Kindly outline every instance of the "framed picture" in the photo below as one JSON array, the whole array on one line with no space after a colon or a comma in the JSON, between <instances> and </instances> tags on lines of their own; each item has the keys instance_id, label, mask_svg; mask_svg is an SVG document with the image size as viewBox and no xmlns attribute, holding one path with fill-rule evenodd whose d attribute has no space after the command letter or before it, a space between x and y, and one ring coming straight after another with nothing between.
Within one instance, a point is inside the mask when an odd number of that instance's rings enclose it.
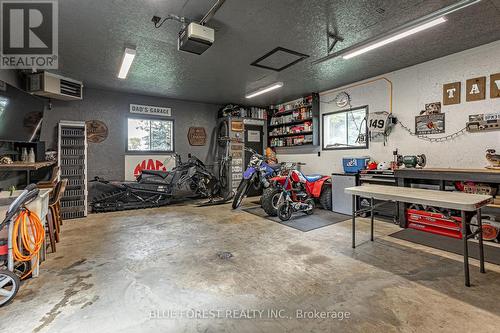
<instances>
[{"instance_id":1,"label":"framed picture","mask_svg":"<svg viewBox=\"0 0 500 333\"><path fill-rule=\"evenodd\" d=\"M433 114L416 116L415 121L415 133L418 135L423 135L445 133L445 113L439 113L437 114Z\"/></svg>"},{"instance_id":2,"label":"framed picture","mask_svg":"<svg viewBox=\"0 0 500 333\"><path fill-rule=\"evenodd\" d=\"M445 84L443 86L443 105L449 105L460 104L461 100L461 82L453 82L455 83L451 83Z\"/></svg>"}]
</instances>

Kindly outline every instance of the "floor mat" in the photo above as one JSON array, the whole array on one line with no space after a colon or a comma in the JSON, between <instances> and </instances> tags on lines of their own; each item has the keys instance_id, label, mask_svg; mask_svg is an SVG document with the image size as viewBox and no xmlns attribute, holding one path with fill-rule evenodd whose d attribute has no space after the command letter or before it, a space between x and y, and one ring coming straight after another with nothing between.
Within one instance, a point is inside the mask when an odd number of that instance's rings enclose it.
<instances>
[{"instance_id":1,"label":"floor mat","mask_svg":"<svg viewBox=\"0 0 500 333\"><path fill-rule=\"evenodd\" d=\"M451 252L456 254L463 255L463 244L462 240L447 237L425 232L420 231L408 228L389 235L392 237L399 239L445 251ZM494 264L500 265L500 248L492 245L488 245L488 242L484 242L484 249L485 261ZM469 256L476 259L479 259L479 248L477 243L473 242L469 242Z\"/></svg>"},{"instance_id":2,"label":"floor mat","mask_svg":"<svg viewBox=\"0 0 500 333\"><path fill-rule=\"evenodd\" d=\"M252 214L281 224L301 231L306 232L341 222L351 219L350 216L319 209L315 209L313 215L306 215L303 213L295 213L289 221L283 222L277 217L268 216L262 208L260 206L256 207L246 208L242 210Z\"/></svg>"}]
</instances>

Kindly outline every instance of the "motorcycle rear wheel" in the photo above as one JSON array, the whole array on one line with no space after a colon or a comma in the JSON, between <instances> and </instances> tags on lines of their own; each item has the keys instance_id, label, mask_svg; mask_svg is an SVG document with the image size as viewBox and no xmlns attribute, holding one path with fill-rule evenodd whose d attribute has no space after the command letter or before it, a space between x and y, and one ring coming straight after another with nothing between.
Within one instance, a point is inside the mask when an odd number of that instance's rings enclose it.
<instances>
[{"instance_id":1,"label":"motorcycle rear wheel","mask_svg":"<svg viewBox=\"0 0 500 333\"><path fill-rule=\"evenodd\" d=\"M323 209L331 211L332 209L332 189L331 185L328 184L323 186L321 194L319 200L320 204Z\"/></svg>"},{"instance_id":2,"label":"motorcycle rear wheel","mask_svg":"<svg viewBox=\"0 0 500 333\"><path fill-rule=\"evenodd\" d=\"M246 194L247 194L249 187L250 184L248 179L243 179L240 183L237 190L233 200L232 207L233 209L237 209L240 206L243 199Z\"/></svg>"}]
</instances>

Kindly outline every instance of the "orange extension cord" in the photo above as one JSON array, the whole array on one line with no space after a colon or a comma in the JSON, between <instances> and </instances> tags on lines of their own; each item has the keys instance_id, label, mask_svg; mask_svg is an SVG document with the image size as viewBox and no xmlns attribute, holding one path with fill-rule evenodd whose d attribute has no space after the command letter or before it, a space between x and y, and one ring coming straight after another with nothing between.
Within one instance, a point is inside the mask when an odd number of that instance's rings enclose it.
<instances>
[{"instance_id":1,"label":"orange extension cord","mask_svg":"<svg viewBox=\"0 0 500 333\"><path fill-rule=\"evenodd\" d=\"M23 209L18 216L14 223L12 245L13 243L14 260L16 261L27 262L32 260L36 256L38 256L43 244L45 237L45 230L43 224L37 214L26 209ZM30 270L23 275L21 279L25 278L30 275L38 263L38 259ZM18 238L20 238L22 242L22 246L20 249L18 242Z\"/></svg>"}]
</instances>

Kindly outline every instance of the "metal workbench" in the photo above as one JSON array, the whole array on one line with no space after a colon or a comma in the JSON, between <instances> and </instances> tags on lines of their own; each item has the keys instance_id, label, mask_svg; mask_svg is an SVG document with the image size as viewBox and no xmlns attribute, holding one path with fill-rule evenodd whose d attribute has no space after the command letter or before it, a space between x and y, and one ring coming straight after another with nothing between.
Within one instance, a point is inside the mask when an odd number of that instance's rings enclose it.
<instances>
[{"instance_id":1,"label":"metal workbench","mask_svg":"<svg viewBox=\"0 0 500 333\"><path fill-rule=\"evenodd\" d=\"M464 181L468 181L482 183L493 183L500 184L500 170L486 169L469 169L447 168L424 168L420 169L412 168L408 168L404 169L399 169L395 170L395 176L399 187L411 187L412 183L425 184L435 184L441 191L445 190L447 182ZM398 212L398 219L401 227L406 228L407 224L405 212L406 212L406 203L400 201ZM488 208L495 208L495 205L489 205Z\"/></svg>"}]
</instances>

